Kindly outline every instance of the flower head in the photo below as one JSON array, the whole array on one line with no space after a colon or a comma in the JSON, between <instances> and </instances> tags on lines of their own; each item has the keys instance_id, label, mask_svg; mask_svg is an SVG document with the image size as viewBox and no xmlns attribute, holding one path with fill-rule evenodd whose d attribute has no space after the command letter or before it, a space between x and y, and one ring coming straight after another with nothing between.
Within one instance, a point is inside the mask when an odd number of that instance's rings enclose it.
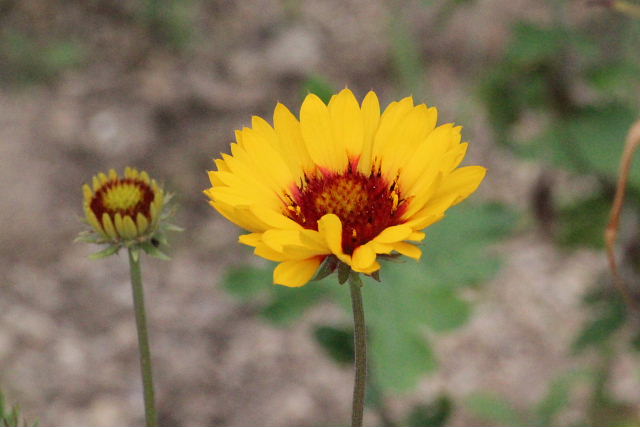
<instances>
[{"instance_id":1,"label":"flower head","mask_svg":"<svg viewBox=\"0 0 640 427\"><path fill-rule=\"evenodd\" d=\"M396 253L419 259L422 251L411 242L421 242L426 236L421 230L441 219L448 208L462 201L476 190L487 170L479 166L458 167L465 155L468 143L461 143L461 127L447 124L436 127L437 111L423 104L415 106L411 97L392 103L381 114L377 95L370 91L360 105L350 90L344 89L325 104L314 94L308 95L302 104L299 121L282 103L276 106L272 126L259 117L253 117L252 126L236 132L236 142L231 144L231 154L215 160L217 171L209 172L212 187L205 191L213 207L229 220L252 233L240 236L240 242L255 247L255 254L280 263L274 271L274 283L290 286L302 286L310 280L325 259L335 257L354 271L372 275L380 269L378 256Z\"/></svg>"},{"instance_id":2,"label":"flower head","mask_svg":"<svg viewBox=\"0 0 640 427\"><path fill-rule=\"evenodd\" d=\"M161 254L155 247L153 239L163 241L161 222L168 214L166 207L169 198L155 180L151 179L146 172L127 167L124 172L124 177L120 177L116 171L112 169L107 174L101 173L93 177L91 188L88 184L83 185L84 200L83 204L86 220L92 226L93 231L81 235L79 239L96 243L106 243L110 245L104 253L105 256L115 252L122 246L131 247L137 245L157 256ZM177 227L166 224L173 229Z\"/></svg>"}]
</instances>

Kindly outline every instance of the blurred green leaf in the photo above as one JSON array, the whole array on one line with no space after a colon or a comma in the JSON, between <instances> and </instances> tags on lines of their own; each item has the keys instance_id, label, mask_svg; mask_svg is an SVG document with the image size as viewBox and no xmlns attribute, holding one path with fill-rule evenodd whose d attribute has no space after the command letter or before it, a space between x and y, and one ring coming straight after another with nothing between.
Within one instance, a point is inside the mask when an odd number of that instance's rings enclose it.
<instances>
[{"instance_id":1,"label":"blurred green leaf","mask_svg":"<svg viewBox=\"0 0 640 427\"><path fill-rule=\"evenodd\" d=\"M471 306L457 294L457 288L483 282L498 270L498 258L487 251L487 247L509 234L515 223L516 215L502 205L485 204L480 206L461 205L452 209L445 220L429 228L423 257L421 263L408 259L401 263L383 262L381 284L366 277L363 293L370 344L370 358L377 382L381 389L408 390L415 386L422 375L434 369L437 365L434 354L426 335L427 331L449 331L462 325L470 318ZM225 287L235 294L243 295L247 298L255 297L261 288L267 290L262 315L276 324L284 325L301 316L307 308L325 298L337 299L351 318L351 307L348 290L337 284L337 279L332 277L294 289L271 285L271 270L233 269L225 280ZM338 339L338 331L323 330L322 345L334 345Z\"/></svg>"},{"instance_id":2,"label":"blurred green leaf","mask_svg":"<svg viewBox=\"0 0 640 427\"><path fill-rule=\"evenodd\" d=\"M540 26L530 23L520 22L515 25L513 31L513 38L508 47L506 58L509 62L519 65L528 65L547 61L548 59L556 56L562 48L566 35L564 29L558 28L549 28Z\"/></svg>"},{"instance_id":3,"label":"blurred green leaf","mask_svg":"<svg viewBox=\"0 0 640 427\"><path fill-rule=\"evenodd\" d=\"M26 427L30 425L22 417L20 409L18 405L12 406L8 405L2 392L0 390L0 427ZM34 423L33 426L37 426L37 423Z\"/></svg>"},{"instance_id":4,"label":"blurred green leaf","mask_svg":"<svg viewBox=\"0 0 640 427\"><path fill-rule=\"evenodd\" d=\"M606 227L609 219L609 213L611 206L611 199L602 193L576 202L561 208L558 213L558 230L557 239L560 244L569 248L582 247L587 247L600 248L604 247L604 240L603 231Z\"/></svg>"},{"instance_id":5,"label":"blurred green leaf","mask_svg":"<svg viewBox=\"0 0 640 427\"><path fill-rule=\"evenodd\" d=\"M625 106L617 104L611 104L602 106L586 108L582 110L566 124L571 139L562 143L573 145L593 171L615 179L623 149L626 136L630 126L637 117L637 112ZM640 168L632 168L630 173L629 182L635 186L640 186Z\"/></svg>"},{"instance_id":6,"label":"blurred green leaf","mask_svg":"<svg viewBox=\"0 0 640 427\"><path fill-rule=\"evenodd\" d=\"M228 270L223 280L223 286L228 292L241 299L245 300L268 291L273 286L271 276L272 273L266 268L260 268L246 266L242 267L234 267Z\"/></svg>"},{"instance_id":7,"label":"blurred green leaf","mask_svg":"<svg viewBox=\"0 0 640 427\"><path fill-rule=\"evenodd\" d=\"M85 51L81 44L77 41L52 39L42 40L18 31L8 30L0 32L0 57L3 61L3 66L0 70L0 76L4 76L6 81L21 84L29 84L45 82L52 80L65 70L77 66L84 61Z\"/></svg>"},{"instance_id":8,"label":"blurred green leaf","mask_svg":"<svg viewBox=\"0 0 640 427\"><path fill-rule=\"evenodd\" d=\"M194 18L196 14L195 3L191 0L146 0L143 8L141 9L138 17L148 28L151 34L158 42L162 43L171 48L180 50L186 48L194 37Z\"/></svg>"},{"instance_id":9,"label":"blurred green leaf","mask_svg":"<svg viewBox=\"0 0 640 427\"><path fill-rule=\"evenodd\" d=\"M303 93L301 94L303 97L310 93L317 95L325 104L328 104L335 91L334 89L334 85L327 80L323 77L319 75L312 75L304 82L303 87Z\"/></svg>"},{"instance_id":10,"label":"blurred green leaf","mask_svg":"<svg viewBox=\"0 0 640 427\"><path fill-rule=\"evenodd\" d=\"M336 362L340 364L349 364L353 363L354 357L354 340L352 327L344 327L340 328L329 326L319 326L314 331L314 336L316 340L327 354Z\"/></svg>"},{"instance_id":11,"label":"blurred green leaf","mask_svg":"<svg viewBox=\"0 0 640 427\"><path fill-rule=\"evenodd\" d=\"M616 293L611 292L606 296L609 298L594 302L594 315L587 323L572 345L574 352L579 352L589 347L601 345L605 343L624 323L627 317L627 311L625 303L621 296Z\"/></svg>"},{"instance_id":12,"label":"blurred green leaf","mask_svg":"<svg viewBox=\"0 0 640 427\"><path fill-rule=\"evenodd\" d=\"M426 71L423 64L422 55L419 46L410 30L410 28L406 21L401 15L401 11L399 7L394 7L390 25L390 34L394 68L400 84L404 90L417 94L421 92L423 88L423 81L426 77Z\"/></svg>"},{"instance_id":13,"label":"blurred green leaf","mask_svg":"<svg viewBox=\"0 0 640 427\"><path fill-rule=\"evenodd\" d=\"M453 411L453 403L448 396L442 395L433 402L427 405L421 405L414 407L405 424L409 426L422 427L440 427L445 426Z\"/></svg>"},{"instance_id":14,"label":"blurred green leaf","mask_svg":"<svg viewBox=\"0 0 640 427\"><path fill-rule=\"evenodd\" d=\"M628 91L630 87L637 84L640 73L640 67L635 63L630 61L620 60L616 62L608 61L604 63L598 63L586 71L585 75L589 83L595 88L608 94L619 91Z\"/></svg>"},{"instance_id":15,"label":"blurred green leaf","mask_svg":"<svg viewBox=\"0 0 640 427\"><path fill-rule=\"evenodd\" d=\"M582 371L571 371L559 377L552 382L546 395L535 408L535 414L537 418L535 425L548 426L556 424L555 419L563 409L567 408L570 402L570 393L572 388L578 380L590 379L591 377L588 372Z\"/></svg>"},{"instance_id":16,"label":"blurred green leaf","mask_svg":"<svg viewBox=\"0 0 640 427\"><path fill-rule=\"evenodd\" d=\"M484 421L503 425L516 426L526 425L527 423L525 419L513 409L509 402L498 396L488 393L477 393L472 395L467 399L466 404L468 408L475 416Z\"/></svg>"},{"instance_id":17,"label":"blurred green leaf","mask_svg":"<svg viewBox=\"0 0 640 427\"><path fill-rule=\"evenodd\" d=\"M272 300L262 309L261 314L267 319L276 325L285 326L303 315L306 309L320 302L322 296L326 296L326 290L322 282L311 282L304 286L299 288L293 288L277 285L271 285L272 295Z\"/></svg>"}]
</instances>

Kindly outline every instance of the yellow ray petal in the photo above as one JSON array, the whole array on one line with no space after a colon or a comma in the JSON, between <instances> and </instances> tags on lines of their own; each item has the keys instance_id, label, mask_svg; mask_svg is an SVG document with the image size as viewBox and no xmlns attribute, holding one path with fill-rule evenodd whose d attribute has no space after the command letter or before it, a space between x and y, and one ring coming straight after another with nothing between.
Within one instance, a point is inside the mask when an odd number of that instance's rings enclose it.
<instances>
[{"instance_id":1,"label":"yellow ray petal","mask_svg":"<svg viewBox=\"0 0 640 427\"><path fill-rule=\"evenodd\" d=\"M348 89L344 89L336 95L332 97L329 103L328 108L331 118L335 140L343 144L350 158L359 157L362 150L364 133L364 123L360 107L353 93Z\"/></svg>"},{"instance_id":2,"label":"yellow ray petal","mask_svg":"<svg viewBox=\"0 0 640 427\"><path fill-rule=\"evenodd\" d=\"M325 214L318 222L318 230L324 237L330 251L338 257L342 261L351 266L351 256L343 252L342 245L342 224L338 216L334 214Z\"/></svg>"},{"instance_id":3,"label":"yellow ray petal","mask_svg":"<svg viewBox=\"0 0 640 427\"><path fill-rule=\"evenodd\" d=\"M302 226L296 222L280 213L271 209L266 208L259 205L252 205L249 209L259 220L271 227L279 229L291 229L298 230L302 229Z\"/></svg>"},{"instance_id":4,"label":"yellow ray petal","mask_svg":"<svg viewBox=\"0 0 640 427\"><path fill-rule=\"evenodd\" d=\"M320 264L323 258L321 257L314 257L309 259L294 261L286 261L281 263L275 268L273 277L274 283L290 287L299 287L304 285L312 279Z\"/></svg>"},{"instance_id":5,"label":"yellow ray petal","mask_svg":"<svg viewBox=\"0 0 640 427\"><path fill-rule=\"evenodd\" d=\"M240 235L238 239L239 242L249 246L255 247L256 246L262 241L262 233L249 233L251 234Z\"/></svg>"},{"instance_id":6,"label":"yellow ray petal","mask_svg":"<svg viewBox=\"0 0 640 427\"><path fill-rule=\"evenodd\" d=\"M107 213L103 213L102 220L103 227L105 232L109 237L113 239L117 239L118 235L116 231L113 223L110 217Z\"/></svg>"},{"instance_id":7,"label":"yellow ray petal","mask_svg":"<svg viewBox=\"0 0 640 427\"><path fill-rule=\"evenodd\" d=\"M377 132L380 119L380 105L376 94L370 90L363 100L361 108L364 126L364 139L358 166L358 170L365 175L367 175L371 172L372 164L372 153L374 136Z\"/></svg>"},{"instance_id":8,"label":"yellow ray petal","mask_svg":"<svg viewBox=\"0 0 640 427\"><path fill-rule=\"evenodd\" d=\"M376 254L371 245L370 244L366 244L360 246L355 249L353 254L352 261L352 270L359 272L367 271L372 265L376 260Z\"/></svg>"},{"instance_id":9,"label":"yellow ray petal","mask_svg":"<svg viewBox=\"0 0 640 427\"><path fill-rule=\"evenodd\" d=\"M308 94L301 107L300 114L300 125L305 144L311 158L317 165L328 169L332 171L340 172L344 170L347 164L347 156L344 141L339 141L334 138L332 124L331 116L326 105L314 94Z\"/></svg>"},{"instance_id":10,"label":"yellow ray petal","mask_svg":"<svg viewBox=\"0 0 640 427\"><path fill-rule=\"evenodd\" d=\"M278 102L274 112L274 127L279 139L280 146L283 153L287 155L291 164L297 161L300 170L293 174L297 177L303 176L299 173L310 172L314 166L313 161L310 156L303 139L299 122L286 106Z\"/></svg>"},{"instance_id":11,"label":"yellow ray petal","mask_svg":"<svg viewBox=\"0 0 640 427\"><path fill-rule=\"evenodd\" d=\"M379 127L374 138L372 153L373 162L380 162L383 154L388 144L392 143L394 132L396 132L398 125L402 120L413 108L413 100L410 96L398 102L392 102L385 110L380 119Z\"/></svg>"},{"instance_id":12,"label":"yellow ray petal","mask_svg":"<svg viewBox=\"0 0 640 427\"><path fill-rule=\"evenodd\" d=\"M138 231L139 234L142 234L146 232L148 228L149 224L148 220L147 219L143 214L139 212L137 215L136 220L136 224Z\"/></svg>"},{"instance_id":13,"label":"yellow ray petal","mask_svg":"<svg viewBox=\"0 0 640 427\"><path fill-rule=\"evenodd\" d=\"M436 123L437 113L436 108L427 108L426 105L422 104L415 107L406 114L399 122L392 135L389 136L390 140L384 149L381 155L381 160L382 172L390 179L394 179L397 175L399 170L403 170L404 166L412 159L419 147L425 140L427 136L434 128Z\"/></svg>"},{"instance_id":14,"label":"yellow ray petal","mask_svg":"<svg viewBox=\"0 0 640 427\"><path fill-rule=\"evenodd\" d=\"M454 171L445 179L433 198L429 203L439 203L442 198L447 198L454 194L455 198L452 202L452 206L457 204L464 200L476 190L486 175L486 168L479 166L467 166Z\"/></svg>"},{"instance_id":15,"label":"yellow ray petal","mask_svg":"<svg viewBox=\"0 0 640 427\"><path fill-rule=\"evenodd\" d=\"M409 243L403 242L397 242L393 244L393 246L395 251L403 255L413 258L417 260L421 258L422 253L421 249Z\"/></svg>"},{"instance_id":16,"label":"yellow ray petal","mask_svg":"<svg viewBox=\"0 0 640 427\"><path fill-rule=\"evenodd\" d=\"M380 243L391 243L404 240L408 238L413 231L411 227L403 224L389 227L384 230L377 236L373 240Z\"/></svg>"}]
</instances>

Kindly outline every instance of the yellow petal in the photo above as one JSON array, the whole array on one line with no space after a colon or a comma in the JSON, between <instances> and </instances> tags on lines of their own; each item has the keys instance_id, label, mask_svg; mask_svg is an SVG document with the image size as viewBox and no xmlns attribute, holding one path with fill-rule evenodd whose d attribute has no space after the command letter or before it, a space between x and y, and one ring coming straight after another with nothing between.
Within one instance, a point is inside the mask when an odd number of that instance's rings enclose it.
<instances>
[{"instance_id":1,"label":"yellow petal","mask_svg":"<svg viewBox=\"0 0 640 427\"><path fill-rule=\"evenodd\" d=\"M338 257L342 261L351 266L351 256L343 252L342 245L342 224L338 216L334 214L325 214L318 222L318 230L324 237L330 251Z\"/></svg>"},{"instance_id":2,"label":"yellow petal","mask_svg":"<svg viewBox=\"0 0 640 427\"><path fill-rule=\"evenodd\" d=\"M239 242L249 246L255 247L256 246L262 241L262 233L249 233L251 234L240 235L238 241L239 239Z\"/></svg>"},{"instance_id":3,"label":"yellow petal","mask_svg":"<svg viewBox=\"0 0 640 427\"><path fill-rule=\"evenodd\" d=\"M372 154L373 160L377 165L381 160L387 146L387 145L392 143L394 133L397 132L397 128L399 124L403 119L413 108L413 100L410 96L398 102L392 102L385 110L380 119L379 127L374 138Z\"/></svg>"},{"instance_id":4,"label":"yellow petal","mask_svg":"<svg viewBox=\"0 0 640 427\"><path fill-rule=\"evenodd\" d=\"M137 235L137 230L134 222L132 218L128 215L126 215L123 219L123 223L124 237L127 239L132 239L136 237Z\"/></svg>"},{"instance_id":5,"label":"yellow petal","mask_svg":"<svg viewBox=\"0 0 640 427\"><path fill-rule=\"evenodd\" d=\"M323 258L324 257L314 257L312 258L295 261L286 261L281 263L275 268L273 277L274 279L274 283L290 287L299 287L304 285L312 279L316 272Z\"/></svg>"},{"instance_id":6,"label":"yellow petal","mask_svg":"<svg viewBox=\"0 0 640 427\"><path fill-rule=\"evenodd\" d=\"M115 229L112 221L110 217L107 213L103 213L102 219L102 223L104 228L105 233L111 238L113 239L117 239L118 235Z\"/></svg>"},{"instance_id":7,"label":"yellow petal","mask_svg":"<svg viewBox=\"0 0 640 427\"><path fill-rule=\"evenodd\" d=\"M479 166L468 166L453 171L444 181L433 198L429 203L438 203L441 198L455 195L455 198L452 202L452 206L457 204L464 200L476 190L486 175L486 168Z\"/></svg>"},{"instance_id":8,"label":"yellow petal","mask_svg":"<svg viewBox=\"0 0 640 427\"><path fill-rule=\"evenodd\" d=\"M274 128L278 136L282 153L287 155L290 161L288 163L292 164L297 163L299 166L299 171L294 171L294 175L301 176L300 173L311 171L314 165L304 142L301 131L299 122L286 106L278 102L274 112Z\"/></svg>"},{"instance_id":9,"label":"yellow petal","mask_svg":"<svg viewBox=\"0 0 640 427\"><path fill-rule=\"evenodd\" d=\"M148 184L149 184L150 180L150 178L147 172L146 171L142 171L140 174L139 178L144 182Z\"/></svg>"},{"instance_id":10,"label":"yellow petal","mask_svg":"<svg viewBox=\"0 0 640 427\"><path fill-rule=\"evenodd\" d=\"M336 95L332 97L328 107L330 113L335 140L343 144L348 154L352 158L359 157L362 150L364 133L364 123L360 107L354 95L350 90L345 88Z\"/></svg>"},{"instance_id":11,"label":"yellow petal","mask_svg":"<svg viewBox=\"0 0 640 427\"><path fill-rule=\"evenodd\" d=\"M353 253L352 262L351 266L354 271L361 272L368 270L376 260L376 254L370 244L366 244L356 248Z\"/></svg>"},{"instance_id":12,"label":"yellow petal","mask_svg":"<svg viewBox=\"0 0 640 427\"><path fill-rule=\"evenodd\" d=\"M335 172L341 172L346 168L347 162L347 156L344 141L337 141L334 137L331 116L326 105L314 94L308 94L301 107L300 114L300 125L303 138L308 152L311 158L318 166L323 167Z\"/></svg>"},{"instance_id":13,"label":"yellow petal","mask_svg":"<svg viewBox=\"0 0 640 427\"><path fill-rule=\"evenodd\" d=\"M363 100L361 109L364 123L364 136L363 145L358 165L358 170L367 176L371 171L372 165L372 150L374 137L378 129L378 125L380 120L380 105L376 94L372 91L370 91Z\"/></svg>"},{"instance_id":14,"label":"yellow petal","mask_svg":"<svg viewBox=\"0 0 640 427\"><path fill-rule=\"evenodd\" d=\"M392 134L388 136L390 139L383 151L381 153L381 160L382 172L390 179L394 179L398 174L398 170L402 171L409 161L413 158L419 147L425 140L428 134L434 129L436 122L437 112L435 108L429 108L425 105L421 104L412 109L400 120Z\"/></svg>"},{"instance_id":15,"label":"yellow petal","mask_svg":"<svg viewBox=\"0 0 640 427\"><path fill-rule=\"evenodd\" d=\"M122 216L120 213L116 213L114 217L114 224L117 234L121 237L125 237L126 233L124 229Z\"/></svg>"},{"instance_id":16,"label":"yellow petal","mask_svg":"<svg viewBox=\"0 0 640 427\"><path fill-rule=\"evenodd\" d=\"M402 224L400 225L392 226L385 229L377 236L373 240L380 243L391 243L404 240L409 237L412 232L412 228L406 225Z\"/></svg>"},{"instance_id":17,"label":"yellow petal","mask_svg":"<svg viewBox=\"0 0 640 427\"><path fill-rule=\"evenodd\" d=\"M137 229L139 234L142 234L146 232L149 225L149 223L146 217L140 212L137 214L136 221Z\"/></svg>"},{"instance_id":18,"label":"yellow petal","mask_svg":"<svg viewBox=\"0 0 640 427\"><path fill-rule=\"evenodd\" d=\"M394 250L403 255L413 258L417 260L421 258L422 253L421 249L409 243L403 242L397 242L393 244Z\"/></svg>"},{"instance_id":19,"label":"yellow petal","mask_svg":"<svg viewBox=\"0 0 640 427\"><path fill-rule=\"evenodd\" d=\"M88 221L93 228L100 233L104 235L106 235L103 229L94 213L91 209L87 207L85 210L86 216Z\"/></svg>"},{"instance_id":20,"label":"yellow petal","mask_svg":"<svg viewBox=\"0 0 640 427\"><path fill-rule=\"evenodd\" d=\"M93 197L93 192L90 187L86 184L84 184L82 188L83 190L84 202L89 203Z\"/></svg>"},{"instance_id":21,"label":"yellow petal","mask_svg":"<svg viewBox=\"0 0 640 427\"><path fill-rule=\"evenodd\" d=\"M425 239L426 235L424 232L416 231L412 232L406 239L407 240L418 242L419 242Z\"/></svg>"},{"instance_id":22,"label":"yellow petal","mask_svg":"<svg viewBox=\"0 0 640 427\"><path fill-rule=\"evenodd\" d=\"M270 227L281 229L293 229L297 230L302 229L302 226L296 222L280 213L270 209L268 209L258 205L252 205L249 209L258 219L266 224Z\"/></svg>"},{"instance_id":23,"label":"yellow petal","mask_svg":"<svg viewBox=\"0 0 640 427\"><path fill-rule=\"evenodd\" d=\"M110 169L108 172L108 176L109 180L117 180L118 178L118 174L114 169Z\"/></svg>"}]
</instances>

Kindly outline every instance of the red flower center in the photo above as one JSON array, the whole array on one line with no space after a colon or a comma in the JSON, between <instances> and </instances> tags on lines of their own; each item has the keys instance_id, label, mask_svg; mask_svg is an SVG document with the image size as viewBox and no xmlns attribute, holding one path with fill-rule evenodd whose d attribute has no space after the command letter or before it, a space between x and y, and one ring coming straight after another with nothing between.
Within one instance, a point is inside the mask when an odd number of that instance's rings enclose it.
<instances>
[{"instance_id":1,"label":"red flower center","mask_svg":"<svg viewBox=\"0 0 640 427\"><path fill-rule=\"evenodd\" d=\"M112 218L119 212L123 217L128 214L134 221L138 213L142 213L149 221L151 218L150 207L155 198L155 194L150 186L144 180L129 178L110 180L96 190L89 207L100 221L105 212Z\"/></svg>"},{"instance_id":2,"label":"red flower center","mask_svg":"<svg viewBox=\"0 0 640 427\"><path fill-rule=\"evenodd\" d=\"M289 197L286 215L307 229L318 230L318 220L326 214L336 214L343 224L342 237L342 249L347 254L352 254L356 248L370 241L386 228L401 223L401 218L407 206L407 201L402 199L396 181L389 183L378 171L367 176L350 167L344 173L340 174L323 171L319 172L312 178L305 176L304 182L293 189L293 197Z\"/></svg>"}]
</instances>

